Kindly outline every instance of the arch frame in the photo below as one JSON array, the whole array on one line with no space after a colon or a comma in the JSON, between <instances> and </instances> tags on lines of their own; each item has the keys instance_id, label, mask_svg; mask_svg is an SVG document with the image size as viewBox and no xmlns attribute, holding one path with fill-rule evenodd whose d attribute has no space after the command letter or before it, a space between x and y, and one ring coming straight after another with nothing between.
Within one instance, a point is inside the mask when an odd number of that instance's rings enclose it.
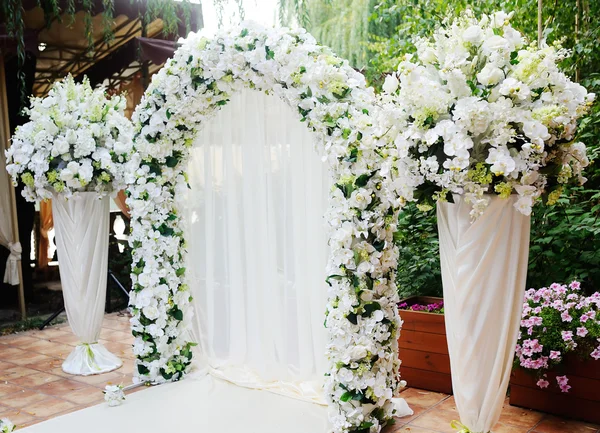
<instances>
[{"instance_id":1,"label":"arch frame","mask_svg":"<svg viewBox=\"0 0 600 433\"><path fill-rule=\"evenodd\" d=\"M325 323L329 336L326 352L328 363L325 388L333 431L340 433L379 432L395 413L392 398L399 386L398 338L401 325L397 307L398 297L395 279L398 251L393 241L400 204L394 190L388 144L378 121L379 109L373 89L367 87L363 76L302 29L267 29L252 23L243 23L238 27L219 33L211 40L192 33L153 79L133 115L135 130L134 146L140 160L135 183L128 186L127 203L131 211L132 289L130 302L136 361L135 381L158 383L182 379L191 364L193 343L188 340L192 315L191 296L185 273L185 240L176 198L188 185L185 171L190 148L198 131L243 86L278 96L298 113L301 119L318 137L316 149L331 171L335 184L330 193L329 208L325 216L329 226L328 295Z\"/></svg>"}]
</instances>

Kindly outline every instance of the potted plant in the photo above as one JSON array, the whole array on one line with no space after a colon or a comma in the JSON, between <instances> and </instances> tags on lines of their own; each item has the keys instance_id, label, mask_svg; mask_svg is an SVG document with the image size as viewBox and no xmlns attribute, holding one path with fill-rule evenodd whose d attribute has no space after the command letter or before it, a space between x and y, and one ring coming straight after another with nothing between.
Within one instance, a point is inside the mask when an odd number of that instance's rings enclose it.
<instances>
[{"instance_id":1,"label":"potted plant","mask_svg":"<svg viewBox=\"0 0 600 433\"><path fill-rule=\"evenodd\" d=\"M553 284L547 288L537 290L531 289L526 292L520 335L516 349L515 365L511 379L510 404L583 420L596 423L600 422L600 310L600 292L587 297L582 293L578 282L575 281L568 285Z\"/></svg>"},{"instance_id":2,"label":"potted plant","mask_svg":"<svg viewBox=\"0 0 600 433\"><path fill-rule=\"evenodd\" d=\"M444 306L442 298L421 296L414 296L401 301L398 306L403 323L402 330L399 340L399 353L402 360L401 374L403 379L412 387L449 394L453 393L450 372L450 365L444 319Z\"/></svg>"}]
</instances>

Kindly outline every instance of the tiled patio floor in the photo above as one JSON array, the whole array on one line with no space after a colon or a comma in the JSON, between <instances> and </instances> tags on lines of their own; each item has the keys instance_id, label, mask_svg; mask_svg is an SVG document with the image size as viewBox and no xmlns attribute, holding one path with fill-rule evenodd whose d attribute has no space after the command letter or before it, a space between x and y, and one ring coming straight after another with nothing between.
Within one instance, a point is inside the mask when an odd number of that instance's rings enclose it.
<instances>
[{"instance_id":1,"label":"tiled patio floor","mask_svg":"<svg viewBox=\"0 0 600 433\"><path fill-rule=\"evenodd\" d=\"M103 402L103 390L107 383L129 385L131 380L134 363L131 348L133 337L130 331L129 318L126 314L114 313L105 316L99 341L123 361L123 367L113 372L88 377L70 375L62 371L61 364L78 342L67 323L48 327L41 331L37 330L0 337L0 418L8 418L20 428Z\"/></svg>"},{"instance_id":2,"label":"tiled patio floor","mask_svg":"<svg viewBox=\"0 0 600 433\"><path fill-rule=\"evenodd\" d=\"M61 369L61 363L77 342L67 324L49 327L42 331L38 330L0 337L0 418L7 417L20 428L100 403L103 399L102 391L107 383L129 385L134 363L130 346L133 340L129 328L128 315L120 313L105 315L100 341L111 351L122 359L125 364L119 370L101 375L84 377L65 374ZM398 419L396 425L387 428L385 433L455 433L450 427L450 422L458 418L453 398L447 395L414 389L407 389L402 394L416 414L412 418ZM507 401L499 423L493 433L600 433L600 426L565 420L536 412L509 406ZM145 389L141 387L129 392Z\"/></svg>"}]
</instances>

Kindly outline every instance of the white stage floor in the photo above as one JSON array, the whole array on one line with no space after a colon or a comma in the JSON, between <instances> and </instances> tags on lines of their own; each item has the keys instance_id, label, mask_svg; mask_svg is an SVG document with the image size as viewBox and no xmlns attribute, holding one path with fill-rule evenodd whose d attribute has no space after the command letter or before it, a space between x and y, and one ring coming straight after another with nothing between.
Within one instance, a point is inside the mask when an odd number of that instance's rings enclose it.
<instances>
[{"instance_id":1,"label":"white stage floor","mask_svg":"<svg viewBox=\"0 0 600 433\"><path fill-rule=\"evenodd\" d=\"M109 432L146 433L189 433L324 433L328 432L327 407L301 401L269 392L240 387L210 376L200 376L195 372L180 382L165 384L131 394L121 406L110 407L105 403L52 419L21 430L25 433L105 433Z\"/></svg>"}]
</instances>

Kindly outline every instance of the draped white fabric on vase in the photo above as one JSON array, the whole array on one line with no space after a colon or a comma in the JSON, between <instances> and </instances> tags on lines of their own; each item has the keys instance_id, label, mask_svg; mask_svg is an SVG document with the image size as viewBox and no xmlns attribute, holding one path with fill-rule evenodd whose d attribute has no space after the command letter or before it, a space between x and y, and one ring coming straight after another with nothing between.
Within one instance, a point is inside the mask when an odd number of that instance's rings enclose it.
<instances>
[{"instance_id":1,"label":"draped white fabric on vase","mask_svg":"<svg viewBox=\"0 0 600 433\"><path fill-rule=\"evenodd\" d=\"M99 199L96 193L86 192L67 200L55 194L52 201L57 250L63 296L69 324L73 332L79 338L80 343L63 363L62 370L68 373L78 375L87 375L103 373L119 368L122 364L121 360L107 350L98 340L101 330L104 313L107 284L109 227L109 196Z\"/></svg>"},{"instance_id":2,"label":"draped white fabric on vase","mask_svg":"<svg viewBox=\"0 0 600 433\"><path fill-rule=\"evenodd\" d=\"M186 219L184 230L188 251L186 268L195 308L194 336L199 345L201 359L211 374L242 386L268 390L307 401L325 404L322 387L325 364L326 331L323 324L327 290L325 270L327 255L327 240L324 218L330 182L326 167L315 152L313 135L286 104L277 97L246 89L232 96L231 100L202 130L190 157L188 172L191 189L181 203Z\"/></svg>"},{"instance_id":3,"label":"draped white fabric on vase","mask_svg":"<svg viewBox=\"0 0 600 433\"><path fill-rule=\"evenodd\" d=\"M461 196L454 196L455 203L438 203L437 211L440 242L440 252L445 308L445 321L451 366L454 397L462 423L474 433L486 433L492 430L499 418L506 395L521 318L528 262L530 219L514 209L515 195L505 200L491 195L489 205L482 216L472 223L469 214L471 207Z\"/></svg>"}]
</instances>

